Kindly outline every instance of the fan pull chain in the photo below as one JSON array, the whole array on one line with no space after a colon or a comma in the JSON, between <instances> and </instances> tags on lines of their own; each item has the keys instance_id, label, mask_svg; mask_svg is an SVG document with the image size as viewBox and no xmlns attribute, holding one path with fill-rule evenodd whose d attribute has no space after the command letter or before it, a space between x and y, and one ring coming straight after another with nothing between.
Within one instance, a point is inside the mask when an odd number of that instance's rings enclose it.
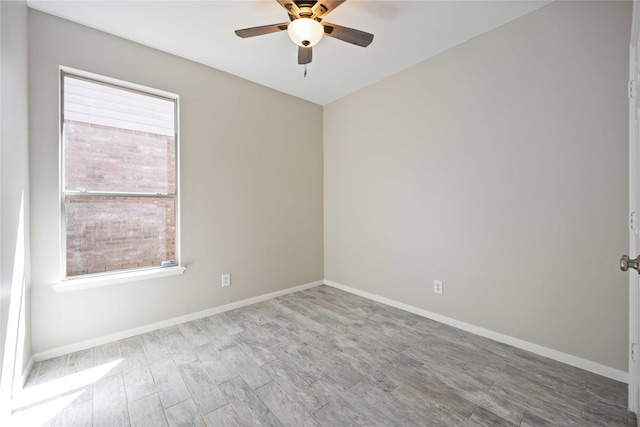
<instances>
[{"instance_id":1,"label":"fan pull chain","mask_svg":"<svg viewBox=\"0 0 640 427\"><path fill-rule=\"evenodd\" d=\"M307 66L308 65L304 64L304 78L308 77L307 76Z\"/></svg>"}]
</instances>

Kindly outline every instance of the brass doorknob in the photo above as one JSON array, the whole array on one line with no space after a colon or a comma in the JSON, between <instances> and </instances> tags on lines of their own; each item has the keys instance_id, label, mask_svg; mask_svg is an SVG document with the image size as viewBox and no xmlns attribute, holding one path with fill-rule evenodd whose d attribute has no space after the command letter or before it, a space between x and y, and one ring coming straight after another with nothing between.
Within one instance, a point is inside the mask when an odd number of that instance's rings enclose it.
<instances>
[{"instance_id":1,"label":"brass doorknob","mask_svg":"<svg viewBox=\"0 0 640 427\"><path fill-rule=\"evenodd\" d=\"M640 264L640 256L634 259L630 259L628 255L623 255L621 259L620 260L620 267L622 271L626 271L630 268L634 269L639 270Z\"/></svg>"}]
</instances>

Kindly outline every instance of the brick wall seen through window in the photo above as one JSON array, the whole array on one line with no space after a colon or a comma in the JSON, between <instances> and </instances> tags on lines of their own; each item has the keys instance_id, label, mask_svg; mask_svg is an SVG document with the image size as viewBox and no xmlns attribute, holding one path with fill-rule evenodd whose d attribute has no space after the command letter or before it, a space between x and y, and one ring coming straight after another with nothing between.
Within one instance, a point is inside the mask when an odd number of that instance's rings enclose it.
<instances>
[{"instance_id":1,"label":"brick wall seen through window","mask_svg":"<svg viewBox=\"0 0 640 427\"><path fill-rule=\"evenodd\" d=\"M176 188L175 100L163 98L65 74L63 89L63 147L64 159L63 186L65 259L66 277L139 268L160 267L164 261L176 261Z\"/></svg>"}]
</instances>

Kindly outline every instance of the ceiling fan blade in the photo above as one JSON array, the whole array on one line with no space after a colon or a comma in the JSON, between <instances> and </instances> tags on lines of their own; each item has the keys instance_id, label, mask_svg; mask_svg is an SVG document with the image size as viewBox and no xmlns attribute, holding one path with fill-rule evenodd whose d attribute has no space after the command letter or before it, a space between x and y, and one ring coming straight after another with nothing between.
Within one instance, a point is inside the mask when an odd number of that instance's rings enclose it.
<instances>
[{"instance_id":1,"label":"ceiling fan blade","mask_svg":"<svg viewBox=\"0 0 640 427\"><path fill-rule=\"evenodd\" d=\"M298 64L303 65L303 64L307 64L312 62L312 47L305 47L299 46L298 49Z\"/></svg>"},{"instance_id":2,"label":"ceiling fan blade","mask_svg":"<svg viewBox=\"0 0 640 427\"><path fill-rule=\"evenodd\" d=\"M363 47L367 46L372 42L374 35L363 31L328 23L323 23L324 29L324 33L328 36L356 45Z\"/></svg>"},{"instance_id":3,"label":"ceiling fan blade","mask_svg":"<svg viewBox=\"0 0 640 427\"><path fill-rule=\"evenodd\" d=\"M290 15L296 18L300 18L300 10L293 0L276 0Z\"/></svg>"},{"instance_id":4,"label":"ceiling fan blade","mask_svg":"<svg viewBox=\"0 0 640 427\"><path fill-rule=\"evenodd\" d=\"M323 18L332 11L347 0L320 0L312 7L312 11L315 17L322 19Z\"/></svg>"},{"instance_id":5,"label":"ceiling fan blade","mask_svg":"<svg viewBox=\"0 0 640 427\"><path fill-rule=\"evenodd\" d=\"M246 38L287 30L288 23L283 23L281 24L275 24L248 28L235 31L236 35L242 38Z\"/></svg>"}]
</instances>

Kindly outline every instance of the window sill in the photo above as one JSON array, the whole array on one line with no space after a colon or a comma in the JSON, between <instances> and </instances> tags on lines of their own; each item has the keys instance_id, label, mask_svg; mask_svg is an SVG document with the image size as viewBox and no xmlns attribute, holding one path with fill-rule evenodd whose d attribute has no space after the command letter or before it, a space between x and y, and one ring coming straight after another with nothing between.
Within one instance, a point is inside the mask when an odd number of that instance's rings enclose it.
<instances>
[{"instance_id":1,"label":"window sill","mask_svg":"<svg viewBox=\"0 0 640 427\"><path fill-rule=\"evenodd\" d=\"M66 292L82 290L106 286L165 277L179 275L183 274L187 268L180 266L158 268L112 274L63 280L53 286L53 289L57 292Z\"/></svg>"}]
</instances>

